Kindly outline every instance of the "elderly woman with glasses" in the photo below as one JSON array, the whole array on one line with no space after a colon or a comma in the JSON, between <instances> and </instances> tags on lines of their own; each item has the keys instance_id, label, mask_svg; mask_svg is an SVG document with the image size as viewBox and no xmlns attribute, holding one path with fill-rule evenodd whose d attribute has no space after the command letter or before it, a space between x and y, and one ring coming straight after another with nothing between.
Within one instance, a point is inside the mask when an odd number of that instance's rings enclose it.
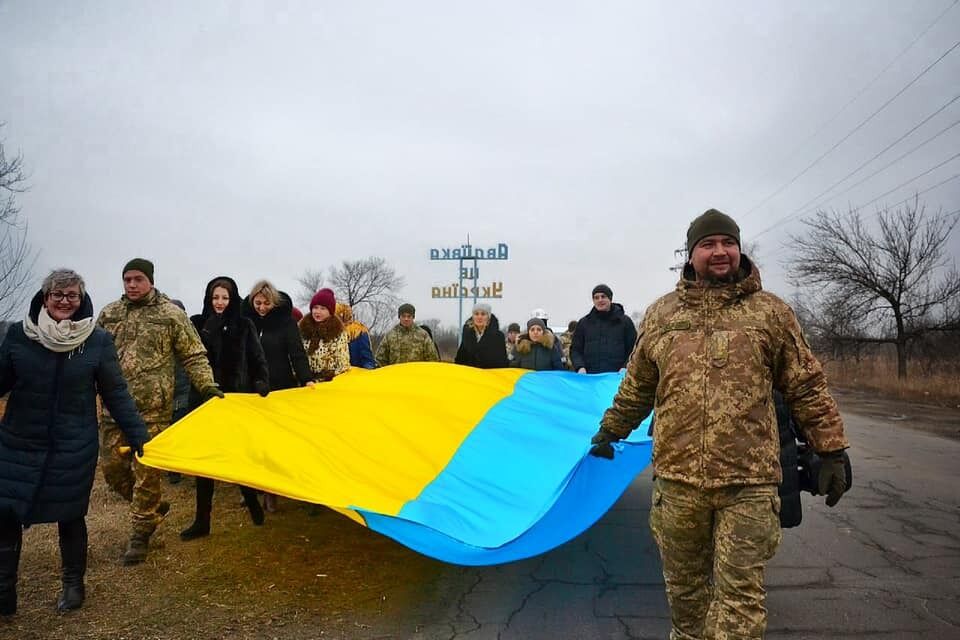
<instances>
[{"instance_id":1,"label":"elderly woman with glasses","mask_svg":"<svg viewBox=\"0 0 960 640\"><path fill-rule=\"evenodd\" d=\"M141 454L144 443L150 438L127 388L110 334L95 325L92 303L79 274L65 268L50 273L33 299L24 320L11 326L0 348L0 396L9 394L0 428L0 617L15 614L17 606L16 585L23 529L38 523L58 522L63 588L57 607L61 612L81 607L85 597L84 582L87 560L87 531L85 521L99 450L96 400L98 393L136 453Z\"/></svg>"}]
</instances>

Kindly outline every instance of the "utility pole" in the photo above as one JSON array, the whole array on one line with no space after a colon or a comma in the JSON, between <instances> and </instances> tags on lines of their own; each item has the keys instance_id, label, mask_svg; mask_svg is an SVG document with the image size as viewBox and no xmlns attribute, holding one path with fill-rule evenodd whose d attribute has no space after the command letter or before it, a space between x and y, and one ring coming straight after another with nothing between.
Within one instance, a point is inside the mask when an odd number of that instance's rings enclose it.
<instances>
[{"instance_id":1,"label":"utility pole","mask_svg":"<svg viewBox=\"0 0 960 640\"><path fill-rule=\"evenodd\" d=\"M684 245L679 248L674 250L674 254L675 264L669 267L669 271L682 271L687 261L687 249L684 242Z\"/></svg>"}]
</instances>

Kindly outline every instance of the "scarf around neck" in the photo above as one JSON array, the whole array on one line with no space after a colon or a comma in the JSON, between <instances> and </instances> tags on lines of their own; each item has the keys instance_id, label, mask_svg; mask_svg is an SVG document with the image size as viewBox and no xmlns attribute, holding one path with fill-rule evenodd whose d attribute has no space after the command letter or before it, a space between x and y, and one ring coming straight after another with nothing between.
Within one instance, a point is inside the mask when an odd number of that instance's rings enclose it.
<instances>
[{"instance_id":1,"label":"scarf around neck","mask_svg":"<svg viewBox=\"0 0 960 640\"><path fill-rule=\"evenodd\" d=\"M36 341L48 349L57 353L69 352L83 344L89 338L96 326L94 318L89 317L76 321L68 319L57 322L50 317L45 307L40 307L37 322L32 321L29 311L23 321L24 332L29 339Z\"/></svg>"}]
</instances>

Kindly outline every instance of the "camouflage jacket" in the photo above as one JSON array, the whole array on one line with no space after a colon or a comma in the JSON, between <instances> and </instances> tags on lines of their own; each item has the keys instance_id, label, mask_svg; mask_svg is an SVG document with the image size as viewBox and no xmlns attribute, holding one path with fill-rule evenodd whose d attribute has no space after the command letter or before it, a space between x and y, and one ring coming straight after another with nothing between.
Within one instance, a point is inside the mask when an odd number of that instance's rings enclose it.
<instances>
[{"instance_id":1,"label":"camouflage jacket","mask_svg":"<svg viewBox=\"0 0 960 640\"><path fill-rule=\"evenodd\" d=\"M109 304L100 313L97 323L113 336L122 372L129 385L129 389L145 422L150 423L169 423L172 415L175 393L175 366L178 361L184 369L192 384L198 390L215 384L203 344L185 312L170 302L168 297L153 289L143 301L133 302L124 297Z\"/></svg>"},{"instance_id":2,"label":"camouflage jacket","mask_svg":"<svg viewBox=\"0 0 960 640\"><path fill-rule=\"evenodd\" d=\"M413 326L408 329L398 324L384 336L376 352L376 358L378 366L384 366L409 362L426 361L439 361L436 347L427 332L417 326Z\"/></svg>"},{"instance_id":3,"label":"camouflage jacket","mask_svg":"<svg viewBox=\"0 0 960 640\"><path fill-rule=\"evenodd\" d=\"M567 369L572 369L572 362L570 358L570 351L573 340L573 332L568 330L563 332L559 337L563 355L563 361Z\"/></svg>"},{"instance_id":4,"label":"camouflage jacket","mask_svg":"<svg viewBox=\"0 0 960 640\"><path fill-rule=\"evenodd\" d=\"M821 366L808 347L792 308L775 296L762 290L759 272L744 255L742 263L747 275L738 282L723 286L707 286L693 280L688 270L673 292L657 300L646 312L639 338L612 407L607 410L601 422L602 428L623 438L655 409L653 465L657 476L708 488L736 485L773 484L780 483L779 443L772 389L779 389L792 410L796 422L817 452L837 451L848 446L838 408L829 392Z\"/></svg>"}]
</instances>

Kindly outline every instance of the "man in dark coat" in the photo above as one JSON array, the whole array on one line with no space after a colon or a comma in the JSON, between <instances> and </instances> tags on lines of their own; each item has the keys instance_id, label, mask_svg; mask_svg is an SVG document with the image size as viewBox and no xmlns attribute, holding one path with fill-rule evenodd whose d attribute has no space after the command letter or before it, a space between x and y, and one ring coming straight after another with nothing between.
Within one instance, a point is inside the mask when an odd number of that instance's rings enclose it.
<instances>
[{"instance_id":1,"label":"man in dark coat","mask_svg":"<svg viewBox=\"0 0 960 640\"><path fill-rule=\"evenodd\" d=\"M78 274L62 268L51 273L33 299L25 320L12 326L0 348L0 396L9 394L0 428L0 616L14 614L17 606L16 585L23 527L46 522L58 522L63 573L63 592L57 604L61 611L78 608L84 603L84 577L87 561L87 532L85 520L97 462L98 438L97 396L98 392L134 452L140 452L149 437L122 375L112 337L94 324L92 303Z\"/></svg>"},{"instance_id":2,"label":"man in dark coat","mask_svg":"<svg viewBox=\"0 0 960 640\"><path fill-rule=\"evenodd\" d=\"M625 367L636 341L637 332L631 319L625 315L622 305L612 302L613 293L610 287L604 284L599 284L592 290L593 309L578 322L574 332L570 349L573 370L582 373L592 373L615 372Z\"/></svg>"}]
</instances>

